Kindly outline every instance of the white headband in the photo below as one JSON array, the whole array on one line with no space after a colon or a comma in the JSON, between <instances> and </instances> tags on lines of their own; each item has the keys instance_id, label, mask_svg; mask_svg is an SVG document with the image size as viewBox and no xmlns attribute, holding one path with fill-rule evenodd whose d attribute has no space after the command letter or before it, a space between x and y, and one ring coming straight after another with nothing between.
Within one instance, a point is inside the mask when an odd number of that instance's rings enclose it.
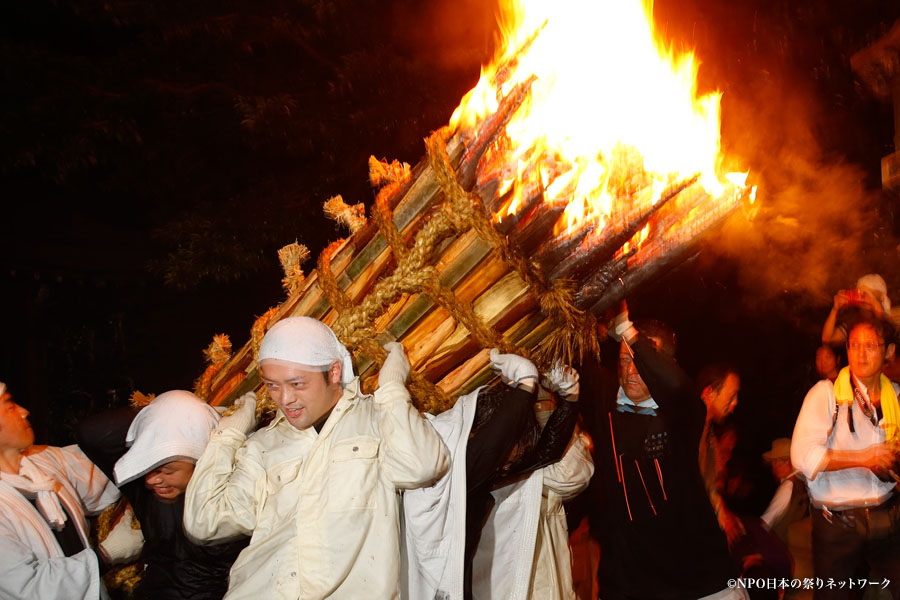
<instances>
[{"instance_id":1,"label":"white headband","mask_svg":"<svg viewBox=\"0 0 900 600\"><path fill-rule=\"evenodd\" d=\"M260 346L258 362L261 363L266 360L284 361L317 370L327 370L336 359L341 365L341 384L345 386L355 379L351 355L329 327L316 319L304 316L285 318L277 323L265 334Z\"/></svg>"}]
</instances>

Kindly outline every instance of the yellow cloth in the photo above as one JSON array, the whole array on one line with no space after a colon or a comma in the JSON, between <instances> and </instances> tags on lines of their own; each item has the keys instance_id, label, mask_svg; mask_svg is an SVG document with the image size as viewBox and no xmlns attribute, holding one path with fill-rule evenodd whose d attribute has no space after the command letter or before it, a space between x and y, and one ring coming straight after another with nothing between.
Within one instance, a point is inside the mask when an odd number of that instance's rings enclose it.
<instances>
[{"instance_id":1,"label":"yellow cloth","mask_svg":"<svg viewBox=\"0 0 900 600\"><path fill-rule=\"evenodd\" d=\"M880 402L884 417L884 426L887 442L900 443L900 403L891 382L885 375L881 373L880 378L881 397ZM854 399L853 391L850 378L850 367L844 367L840 372L834 384L835 397L838 403L850 405Z\"/></svg>"}]
</instances>

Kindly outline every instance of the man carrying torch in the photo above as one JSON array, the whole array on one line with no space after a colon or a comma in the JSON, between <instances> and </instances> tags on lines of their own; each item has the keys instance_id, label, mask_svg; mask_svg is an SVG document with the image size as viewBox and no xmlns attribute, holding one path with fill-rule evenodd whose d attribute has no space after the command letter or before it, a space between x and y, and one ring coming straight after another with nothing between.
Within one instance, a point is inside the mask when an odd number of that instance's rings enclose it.
<instances>
[{"instance_id":1,"label":"man carrying torch","mask_svg":"<svg viewBox=\"0 0 900 600\"><path fill-rule=\"evenodd\" d=\"M387 344L388 354L379 375L379 386L373 397L361 394L349 354L329 327L310 317L290 317L275 324L266 334L258 351L261 374L269 394L279 411L271 424L247 437L255 424L255 395L245 394L234 413L222 418L195 470L186 495L184 522L187 533L199 540L211 541L252 534L250 544L240 555L230 573L228 598L397 598L399 591L399 490L430 485L448 470L448 456L440 437L410 403L406 383L411 368L399 343Z\"/></svg>"},{"instance_id":2,"label":"man carrying torch","mask_svg":"<svg viewBox=\"0 0 900 600\"><path fill-rule=\"evenodd\" d=\"M648 320L632 323L623 301L613 332L619 343L617 382L594 363L585 364L582 381L583 411L586 426L593 439L597 472L590 485L588 514L592 532L602 548L598 573L599 596L605 600L632 598L684 600L701 598L721 600L746 597L746 591L737 584L738 570L730 561L726 537L721 531L701 477L697 457L707 411L694 384L675 361L676 342L674 332L662 322Z\"/></svg>"}]
</instances>

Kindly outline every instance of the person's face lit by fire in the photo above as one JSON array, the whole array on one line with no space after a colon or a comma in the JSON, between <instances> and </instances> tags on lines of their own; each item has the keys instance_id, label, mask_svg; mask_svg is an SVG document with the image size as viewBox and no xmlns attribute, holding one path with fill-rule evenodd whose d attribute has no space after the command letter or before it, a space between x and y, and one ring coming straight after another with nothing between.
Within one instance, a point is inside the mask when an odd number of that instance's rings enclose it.
<instances>
[{"instance_id":1,"label":"person's face lit by fire","mask_svg":"<svg viewBox=\"0 0 900 600\"><path fill-rule=\"evenodd\" d=\"M620 346L620 350L618 360L618 379L619 383L626 395L632 402L637 403L643 402L651 397L649 389L635 366L633 358L627 344L623 341ZM658 348L660 344L659 340L652 337L646 338Z\"/></svg>"},{"instance_id":2,"label":"person's face lit by fire","mask_svg":"<svg viewBox=\"0 0 900 600\"><path fill-rule=\"evenodd\" d=\"M270 397L277 405L291 425L301 430L317 424L327 416L340 398L342 391L340 384L341 378L341 365L336 359L326 372L308 370L301 365L282 361L266 360L261 363L261 374Z\"/></svg>"},{"instance_id":3,"label":"person's face lit by fire","mask_svg":"<svg viewBox=\"0 0 900 600\"><path fill-rule=\"evenodd\" d=\"M847 345L848 364L852 373L862 381L867 383L875 377L881 374L885 361L894 356L894 344L885 344L885 340L878 333L874 327L867 323L861 323L851 330Z\"/></svg>"},{"instance_id":4,"label":"person's face lit by fire","mask_svg":"<svg viewBox=\"0 0 900 600\"><path fill-rule=\"evenodd\" d=\"M181 460L176 460L160 466L145 475L144 480L146 488L153 492L157 499L165 503L172 503L184 493L194 471L195 464L189 461Z\"/></svg>"},{"instance_id":5,"label":"person's face lit by fire","mask_svg":"<svg viewBox=\"0 0 900 600\"><path fill-rule=\"evenodd\" d=\"M740 389L740 379L738 375L734 373L729 373L718 388L711 385L702 390L702 398L710 415L714 420L719 421L723 419L732 413L738 404L738 396Z\"/></svg>"},{"instance_id":6,"label":"person's face lit by fire","mask_svg":"<svg viewBox=\"0 0 900 600\"><path fill-rule=\"evenodd\" d=\"M13 401L11 393L5 392L0 397L0 450L6 451L19 452L34 444L34 433L27 418L29 414L27 410Z\"/></svg>"},{"instance_id":7,"label":"person's face lit by fire","mask_svg":"<svg viewBox=\"0 0 900 600\"><path fill-rule=\"evenodd\" d=\"M816 353L815 363L817 372L820 377L833 380L837 375L838 367L838 362L834 352L829 346L820 346Z\"/></svg>"}]
</instances>

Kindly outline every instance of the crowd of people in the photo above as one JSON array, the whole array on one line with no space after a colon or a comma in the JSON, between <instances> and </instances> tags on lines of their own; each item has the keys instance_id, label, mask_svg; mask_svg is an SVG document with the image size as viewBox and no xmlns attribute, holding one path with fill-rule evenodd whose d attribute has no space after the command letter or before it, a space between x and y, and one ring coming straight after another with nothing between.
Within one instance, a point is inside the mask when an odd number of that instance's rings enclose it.
<instances>
[{"instance_id":1,"label":"crowd of people","mask_svg":"<svg viewBox=\"0 0 900 600\"><path fill-rule=\"evenodd\" d=\"M326 324L308 317L289 317L272 326L259 345L258 373L278 413L269 423L258 424L257 396L246 392L225 416L188 391L164 392L140 410L125 408L92 415L77 425L77 445L60 448L35 445L27 413L0 382L0 598L106 598L101 573L111 565L138 561L143 567L135 598L315 598L440 600L499 599L733 599L813 595L817 598L900 598L900 389L888 376L895 349L887 287L878 275L867 275L852 290L838 292L814 361L821 378L807 393L791 439L776 438L764 457L779 485L769 506L759 517L737 513L727 501L728 462L737 439L728 421L739 400L741 373L726 363L709 364L694 381L676 362L676 334L662 321L631 319L624 301L608 333L619 348L615 373L591 357L576 367L560 364L543 373L527 358L491 350L490 362L500 381L458 398L452 408L438 415L420 414L409 400L410 366L401 343L388 343L374 394L363 394L349 353ZM114 504L118 518L97 543L91 534L89 517ZM583 522L600 550L570 542L570 533ZM577 568L589 564L587 585Z\"/></svg>"}]
</instances>

